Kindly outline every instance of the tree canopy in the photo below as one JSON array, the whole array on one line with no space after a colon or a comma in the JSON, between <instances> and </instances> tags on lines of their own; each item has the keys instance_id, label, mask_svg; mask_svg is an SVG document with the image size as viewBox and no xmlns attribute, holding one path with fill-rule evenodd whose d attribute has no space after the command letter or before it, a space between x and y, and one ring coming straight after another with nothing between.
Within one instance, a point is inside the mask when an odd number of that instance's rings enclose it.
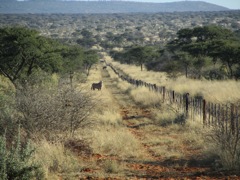
<instances>
[{"instance_id":1,"label":"tree canopy","mask_svg":"<svg viewBox=\"0 0 240 180\"><path fill-rule=\"evenodd\" d=\"M203 61L207 58L211 58L214 65L218 59L220 62L228 67L228 75L231 79L234 75L233 68L235 66L239 66L240 64L239 56L240 52L240 45L239 40L231 30L218 26L205 26L203 27L196 27L192 29L186 28L187 29L182 29L177 32L178 38L168 43L167 48L170 51L174 54L177 54L182 51L187 53L191 55L195 65L199 68L199 66L203 66L205 62Z\"/></svg>"},{"instance_id":2,"label":"tree canopy","mask_svg":"<svg viewBox=\"0 0 240 180\"><path fill-rule=\"evenodd\" d=\"M31 76L35 72L40 70L48 73L65 72L72 72L82 68L84 63L89 62L93 63L97 60L94 61L90 58L85 58L86 55L83 48L79 46L73 46L60 44L58 41L47 38L39 35L39 32L34 30L21 27L9 27L5 28L0 28L0 74L6 77L17 87L24 82L26 78Z\"/></svg>"},{"instance_id":3,"label":"tree canopy","mask_svg":"<svg viewBox=\"0 0 240 180\"><path fill-rule=\"evenodd\" d=\"M56 49L56 42L52 41L49 39L39 36L39 33L37 31L19 27L10 28L6 28L0 29L0 73L5 76L16 86L16 81L22 79L27 76L29 76L35 71L33 70L41 69L48 72L55 72L61 70L61 57L55 53Z\"/></svg>"}]
</instances>

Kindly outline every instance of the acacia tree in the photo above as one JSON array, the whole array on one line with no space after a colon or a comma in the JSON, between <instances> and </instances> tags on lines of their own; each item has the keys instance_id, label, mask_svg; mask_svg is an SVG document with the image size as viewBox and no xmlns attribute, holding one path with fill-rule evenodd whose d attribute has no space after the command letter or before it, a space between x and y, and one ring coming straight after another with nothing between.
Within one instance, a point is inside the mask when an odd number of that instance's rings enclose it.
<instances>
[{"instance_id":1,"label":"acacia tree","mask_svg":"<svg viewBox=\"0 0 240 180\"><path fill-rule=\"evenodd\" d=\"M216 50L216 52L214 55L218 57L222 62L222 63L228 67L229 77L232 78L233 78L234 74L233 69L234 65L239 65L240 63L240 58L239 60L240 54L240 45L238 41L234 41L229 40L225 41L218 41L217 44L219 45L215 46Z\"/></svg>"},{"instance_id":2,"label":"acacia tree","mask_svg":"<svg viewBox=\"0 0 240 180\"><path fill-rule=\"evenodd\" d=\"M233 77L233 69L234 65L238 64L239 50L239 41L230 30L217 26L207 26L203 27L196 27L192 29L183 29L177 32L178 38L170 43L168 43L167 47L171 52L175 54L180 51L187 52L197 60L193 63L199 71L204 65L206 57L211 57L214 65L219 58L222 63L228 67L229 73L229 77Z\"/></svg>"},{"instance_id":3,"label":"acacia tree","mask_svg":"<svg viewBox=\"0 0 240 180\"><path fill-rule=\"evenodd\" d=\"M148 62L152 61L159 56L158 55L158 54L153 47L147 46L143 47L137 46L132 48L125 53L125 57L128 57L126 58L131 60L129 61L138 65L140 65L141 69L142 72L143 68L143 65Z\"/></svg>"},{"instance_id":4,"label":"acacia tree","mask_svg":"<svg viewBox=\"0 0 240 180\"><path fill-rule=\"evenodd\" d=\"M83 64L87 72L87 76L89 75L90 71L91 68L93 64L95 64L98 60L99 58L96 52L97 51L91 50L86 51L84 53L84 57Z\"/></svg>"},{"instance_id":5,"label":"acacia tree","mask_svg":"<svg viewBox=\"0 0 240 180\"><path fill-rule=\"evenodd\" d=\"M181 51L177 53L175 57L175 58L178 62L178 64L184 68L185 72L186 79L188 76L189 68L193 65L194 61L193 59L194 59L189 53L183 52Z\"/></svg>"},{"instance_id":6,"label":"acacia tree","mask_svg":"<svg viewBox=\"0 0 240 180\"><path fill-rule=\"evenodd\" d=\"M81 70L83 66L84 54L84 49L81 47L77 45L73 46L65 46L61 54L62 54L63 60L63 67L64 65L63 73L68 75L70 79L70 83L72 87L73 82L72 82L75 70L76 71Z\"/></svg>"},{"instance_id":7,"label":"acacia tree","mask_svg":"<svg viewBox=\"0 0 240 180\"><path fill-rule=\"evenodd\" d=\"M24 28L20 27L11 27L9 28L4 28L0 29L0 73L9 79L17 89L24 84L26 78L30 76L33 72L39 69L48 72L56 72L60 70L62 66L62 60L60 55L57 51L57 47L59 47L56 42L46 38L39 36L39 33L37 31Z\"/></svg>"}]
</instances>

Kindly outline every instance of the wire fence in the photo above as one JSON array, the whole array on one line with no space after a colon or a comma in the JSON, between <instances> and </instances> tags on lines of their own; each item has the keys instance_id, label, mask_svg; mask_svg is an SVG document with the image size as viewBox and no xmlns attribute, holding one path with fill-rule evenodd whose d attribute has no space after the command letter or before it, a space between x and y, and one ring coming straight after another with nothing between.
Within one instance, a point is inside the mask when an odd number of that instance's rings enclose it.
<instances>
[{"instance_id":1,"label":"wire fence","mask_svg":"<svg viewBox=\"0 0 240 180\"><path fill-rule=\"evenodd\" d=\"M188 93L182 94L178 93L173 90L169 90L164 86L158 86L155 84L148 83L141 80L134 79L115 69L112 64L108 64L118 77L127 82L137 87L145 86L150 91L154 91L160 94L162 98L162 103L166 103L179 110L183 112L187 118L194 121L198 117L203 125L203 127L211 127L209 126L221 128L225 133L240 134L239 120L239 116L240 108L239 104L227 103L229 104L218 104L210 102L200 97L191 97Z\"/></svg>"}]
</instances>

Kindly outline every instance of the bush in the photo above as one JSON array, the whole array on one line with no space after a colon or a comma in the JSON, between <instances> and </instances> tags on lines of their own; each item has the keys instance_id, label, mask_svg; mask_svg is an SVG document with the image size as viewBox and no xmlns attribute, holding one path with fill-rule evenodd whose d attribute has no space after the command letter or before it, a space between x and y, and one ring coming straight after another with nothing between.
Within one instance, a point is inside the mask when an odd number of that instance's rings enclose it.
<instances>
[{"instance_id":1,"label":"bush","mask_svg":"<svg viewBox=\"0 0 240 180\"><path fill-rule=\"evenodd\" d=\"M15 101L15 91L8 80L0 76L0 83L1 81L0 88L0 130L0 134L1 136L5 135L7 139L8 138L12 138L13 134L17 134L18 124L17 126L18 118L15 117L18 115L18 114L16 110ZM7 131L5 134L5 130L7 129Z\"/></svg>"},{"instance_id":2,"label":"bush","mask_svg":"<svg viewBox=\"0 0 240 180\"><path fill-rule=\"evenodd\" d=\"M233 132L229 130L229 131L226 132L226 130L224 127L220 126L219 127L215 127L212 131L209 137L210 137L210 139L213 143L215 151L221 163L223 169L228 170L234 170L239 171L240 169L240 132L238 131L233 133Z\"/></svg>"},{"instance_id":3,"label":"bush","mask_svg":"<svg viewBox=\"0 0 240 180\"><path fill-rule=\"evenodd\" d=\"M25 87L18 96L18 109L22 115L21 123L24 129L31 135L38 133L45 136L48 139L59 134L67 133L73 136L76 129L88 125L90 122L88 116L89 116L93 106L93 102L89 94L80 90L73 89L67 85L56 88L41 87L27 86Z\"/></svg>"},{"instance_id":4,"label":"bush","mask_svg":"<svg viewBox=\"0 0 240 180\"><path fill-rule=\"evenodd\" d=\"M40 166L37 165L30 161L34 152L34 150L29 142L25 146L21 143L20 138L20 134L19 132L17 139L9 149L7 147L6 139L4 136L0 136L0 174L1 180L5 180L9 179L13 180L15 179L24 180L28 180L34 178L39 179L43 179L43 174L40 169Z\"/></svg>"}]
</instances>

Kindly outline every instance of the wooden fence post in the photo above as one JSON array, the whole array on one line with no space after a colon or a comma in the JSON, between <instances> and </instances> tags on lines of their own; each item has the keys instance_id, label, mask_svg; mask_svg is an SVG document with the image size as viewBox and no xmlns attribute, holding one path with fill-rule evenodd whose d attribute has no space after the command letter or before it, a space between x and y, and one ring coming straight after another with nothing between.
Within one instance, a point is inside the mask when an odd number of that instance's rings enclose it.
<instances>
[{"instance_id":1,"label":"wooden fence post","mask_svg":"<svg viewBox=\"0 0 240 180\"><path fill-rule=\"evenodd\" d=\"M225 119L225 115L224 106L222 106L222 116L221 120L222 118L221 125L222 133L224 133L225 127L224 129L225 121L224 123Z\"/></svg>"},{"instance_id":2,"label":"wooden fence post","mask_svg":"<svg viewBox=\"0 0 240 180\"><path fill-rule=\"evenodd\" d=\"M185 98L185 107L186 113L186 117L188 117L189 103L189 93L186 93Z\"/></svg>"},{"instance_id":3,"label":"wooden fence post","mask_svg":"<svg viewBox=\"0 0 240 180\"><path fill-rule=\"evenodd\" d=\"M235 114L235 109L234 104L231 104L231 110L230 119L231 123L230 121L231 126L230 124L231 128L232 135L233 134L235 134L235 116L234 112Z\"/></svg>"},{"instance_id":4,"label":"wooden fence post","mask_svg":"<svg viewBox=\"0 0 240 180\"><path fill-rule=\"evenodd\" d=\"M209 101L207 106L208 112L208 126L212 125L211 124L211 103Z\"/></svg>"},{"instance_id":5,"label":"wooden fence post","mask_svg":"<svg viewBox=\"0 0 240 180\"><path fill-rule=\"evenodd\" d=\"M221 106L222 105L218 104L218 108L217 113L218 115L217 120L217 124L219 127L221 120Z\"/></svg>"},{"instance_id":6,"label":"wooden fence post","mask_svg":"<svg viewBox=\"0 0 240 180\"><path fill-rule=\"evenodd\" d=\"M228 117L229 119L228 112L228 107L226 105L226 111L225 120L225 124L226 128L225 126L226 130L226 134L228 131Z\"/></svg>"},{"instance_id":7,"label":"wooden fence post","mask_svg":"<svg viewBox=\"0 0 240 180\"><path fill-rule=\"evenodd\" d=\"M214 124L216 127L217 123L217 117L218 119L217 114L217 104L214 104L214 113L215 119Z\"/></svg>"},{"instance_id":8,"label":"wooden fence post","mask_svg":"<svg viewBox=\"0 0 240 180\"><path fill-rule=\"evenodd\" d=\"M175 93L176 92L172 91L172 95L173 103L175 103Z\"/></svg>"},{"instance_id":9,"label":"wooden fence post","mask_svg":"<svg viewBox=\"0 0 240 180\"><path fill-rule=\"evenodd\" d=\"M163 99L163 104L165 100L165 86L162 87Z\"/></svg>"},{"instance_id":10,"label":"wooden fence post","mask_svg":"<svg viewBox=\"0 0 240 180\"><path fill-rule=\"evenodd\" d=\"M238 106L236 109L236 127L237 133L236 131L237 135L240 133L239 124L239 113L238 115L239 111L238 109L240 108Z\"/></svg>"},{"instance_id":11,"label":"wooden fence post","mask_svg":"<svg viewBox=\"0 0 240 180\"><path fill-rule=\"evenodd\" d=\"M203 99L203 108L202 106L203 110L202 108L203 118L203 126L205 126L206 122L206 101L207 100Z\"/></svg>"}]
</instances>

